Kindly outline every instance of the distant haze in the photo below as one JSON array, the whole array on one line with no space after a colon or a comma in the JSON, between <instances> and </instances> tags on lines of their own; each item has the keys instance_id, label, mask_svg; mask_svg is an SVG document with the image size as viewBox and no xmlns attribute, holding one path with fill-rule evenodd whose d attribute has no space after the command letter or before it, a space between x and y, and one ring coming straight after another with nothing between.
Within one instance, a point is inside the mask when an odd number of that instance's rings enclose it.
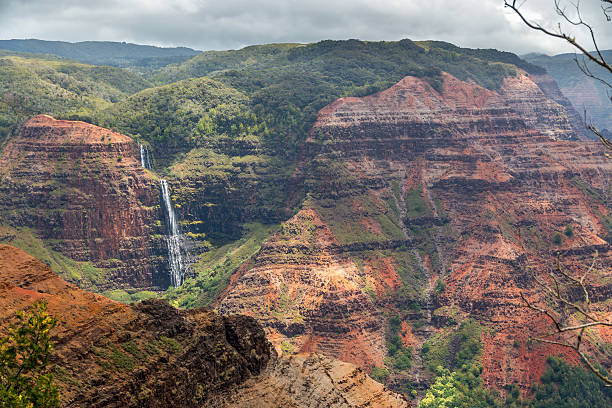
<instances>
[{"instance_id":1,"label":"distant haze","mask_svg":"<svg viewBox=\"0 0 612 408\"><path fill-rule=\"evenodd\" d=\"M525 27L512 12L503 9L503 0L465 0L461 1L439 0L227 0L221 1L195 0L0 0L0 39L23 38L36 38L48 40L78 41L93 40L122 41L163 46L184 46L202 50L239 48L247 45L277 42L313 42L325 39L397 40L403 38L418 40L433 39L451 42L462 47L502 49L518 53L539 52L550 54L574 51L562 42L532 31ZM603 48L612 48L612 23L608 23L602 18L598 0L590 0L583 3L583 16L592 22L598 33ZM529 16L553 28L558 20L553 10L553 0L527 0L524 7Z\"/></svg>"}]
</instances>

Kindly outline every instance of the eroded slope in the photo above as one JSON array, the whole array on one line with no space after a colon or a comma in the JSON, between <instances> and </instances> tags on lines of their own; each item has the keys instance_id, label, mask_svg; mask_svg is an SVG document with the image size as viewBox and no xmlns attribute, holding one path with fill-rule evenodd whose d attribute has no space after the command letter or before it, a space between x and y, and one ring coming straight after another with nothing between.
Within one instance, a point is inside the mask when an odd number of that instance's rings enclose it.
<instances>
[{"instance_id":1,"label":"eroded slope","mask_svg":"<svg viewBox=\"0 0 612 408\"><path fill-rule=\"evenodd\" d=\"M547 322L525 309L519 294L539 298L529 267L538 275L546 271L558 250L569 270L580 271L598 250L599 264L591 286L598 301L605 301L609 288L611 257L609 242L609 187L612 165L598 144L566 141L577 138L563 106L547 98L531 77L523 73L506 79L497 93L444 73L440 92L422 79L407 77L386 91L362 98L343 98L322 109L305 148L304 161L294 176L297 186L304 182L304 209L284 225L283 230L267 242L253 261L238 271L218 306L223 312L238 311L260 318L277 347L288 353L300 350L314 350L370 368L386 355L383 364L398 375L397 384L412 382L419 386L436 360L430 352L469 317L485 327L480 336L485 383L499 388L515 383L526 387L540 378L547 354L563 354L574 362L577 358L561 348L526 341L531 334L549 329ZM390 351L395 335L401 335L403 346L413 350L411 367ZM604 364L610 364L610 355L592 348ZM309 333L332 333L310 341ZM599 311L611 313L602 302ZM400 321L399 326L391 322L393 316Z\"/></svg>"}]
</instances>

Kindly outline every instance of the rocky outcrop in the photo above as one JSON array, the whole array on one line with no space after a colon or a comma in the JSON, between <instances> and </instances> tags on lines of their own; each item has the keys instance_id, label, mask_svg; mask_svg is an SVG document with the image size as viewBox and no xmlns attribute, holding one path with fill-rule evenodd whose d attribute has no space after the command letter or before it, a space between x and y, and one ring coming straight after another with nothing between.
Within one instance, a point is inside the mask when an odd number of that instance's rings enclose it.
<instances>
[{"instance_id":1,"label":"rocky outcrop","mask_svg":"<svg viewBox=\"0 0 612 408\"><path fill-rule=\"evenodd\" d=\"M609 243L609 181L612 174L612 164L597 143L579 142L563 105L551 100L531 77L523 73L505 80L499 91L491 91L445 74L439 92L422 79L408 76L387 90L364 98L344 97L321 110L305 147L304 159L294 178L305 185L303 210L282 227L308 238L293 239L282 231L267 242L252 263L238 271L219 303L219 311L243 311L261 319L273 342L285 350L308 348L303 332L325 333L312 349L361 365L380 364L378 358L363 359L367 355L384 356L386 345L380 330L389 333L390 327L383 318L397 315L403 326L410 325L410 344L413 348L413 364L395 383L428 381L421 359L422 342L454 329L458 323L470 316L494 332L482 338L485 384L499 388L516 383L526 388L539 378L547 354L563 354L570 359L576 359L559 348L537 343L522 348L532 334L549 330L549 323L524 307L520 294L539 300L531 273L545 273L558 250L568 271L581 271L597 249L602 272L593 288L600 300L608 292L612 258ZM326 351L324 338L332 338L335 344L351 344L351 354L342 354L339 347ZM278 305L290 304L295 317L291 324ZM599 353L603 364L610 365L611 355ZM326 319L339 309L343 319ZM339 296L319 295L317 287ZM367 341L357 341L356 333L365 333ZM312 310L330 310L324 316ZM329 244L321 245L321 232ZM386 359L385 365L391 369L394 363Z\"/></svg>"},{"instance_id":2,"label":"rocky outcrop","mask_svg":"<svg viewBox=\"0 0 612 408\"><path fill-rule=\"evenodd\" d=\"M290 407L407 407L407 403L402 397L387 390L353 365L313 354L306 354L288 358L277 358L261 327L253 318L239 315L221 316L208 309L178 310L160 300L149 300L127 306L82 290L62 280L45 265L18 249L7 245L0 245L0 335L4 335L16 310L22 310L39 300L47 302L49 312L59 320L58 326L52 331L53 350L51 364L55 384L59 387L62 406L79 407Z\"/></svg>"},{"instance_id":3,"label":"rocky outcrop","mask_svg":"<svg viewBox=\"0 0 612 408\"><path fill-rule=\"evenodd\" d=\"M52 363L55 380L61 391L62 406L97 407L161 407L214 406L213 401L218 395L262 371L266 366L270 357L270 347L260 326L251 318L243 316L221 317L209 310L200 309L188 311L177 310L163 301L153 300L131 305L124 305L84 291L62 280L44 265L22 251L10 246L0 245L0 322L0 329L3 333L16 310L24 309L37 300L47 301L49 312L60 320L58 326L53 332L54 349Z\"/></svg>"},{"instance_id":4,"label":"rocky outcrop","mask_svg":"<svg viewBox=\"0 0 612 408\"><path fill-rule=\"evenodd\" d=\"M265 244L251 265L245 265L234 278L235 282L216 307L222 314L237 313L253 316L266 327L268 335L280 353L307 352L316 351L341 360L354 362L368 368L374 364L381 365L384 354L384 332L381 315L370 297L365 292L366 276L342 251L329 228L313 209L303 210L282 226L282 230Z\"/></svg>"},{"instance_id":5,"label":"rocky outcrop","mask_svg":"<svg viewBox=\"0 0 612 408\"><path fill-rule=\"evenodd\" d=\"M325 357L317 354L301 354L273 361L258 379L249 380L231 392L219 406L227 407L276 408L285 408L326 407L335 408L368 407L377 408L410 407L409 403L404 398L385 389L381 384L374 381L354 365Z\"/></svg>"},{"instance_id":6,"label":"rocky outcrop","mask_svg":"<svg viewBox=\"0 0 612 408\"><path fill-rule=\"evenodd\" d=\"M561 91L556 81L550 76L546 74L530 74L529 78L536 83L545 95L550 99L562 106L575 134L579 139L584 140L593 139L592 135L587 130L583 119L581 115L583 113L577 111L572 103Z\"/></svg>"},{"instance_id":7,"label":"rocky outcrop","mask_svg":"<svg viewBox=\"0 0 612 408\"><path fill-rule=\"evenodd\" d=\"M28 121L17 136L5 147L0 158L0 217L2 224L17 227L30 227L53 249L66 255L73 260L91 263L105 272L94 283L74 278L83 286L102 290L119 287L167 287L169 280L167 273L164 244L161 234L158 183L153 175L141 167L138 146L131 138L87 123L58 120L46 115L39 115Z\"/></svg>"}]
</instances>

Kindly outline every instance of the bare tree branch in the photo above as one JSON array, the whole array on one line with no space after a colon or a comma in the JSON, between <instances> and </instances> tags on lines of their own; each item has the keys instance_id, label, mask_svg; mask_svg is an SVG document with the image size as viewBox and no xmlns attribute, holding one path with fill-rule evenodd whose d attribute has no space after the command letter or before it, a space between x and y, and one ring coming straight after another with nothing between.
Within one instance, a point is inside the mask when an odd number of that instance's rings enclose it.
<instances>
[{"instance_id":1,"label":"bare tree branch","mask_svg":"<svg viewBox=\"0 0 612 408\"><path fill-rule=\"evenodd\" d=\"M586 27L590 31L593 42L597 52L592 54L572 36L562 31L560 27L558 32L553 32L537 23L533 23L525 17L523 13L519 10L522 4L517 4L517 0L504 0L504 6L514 11L522 20L527 26L533 29L544 33L549 36L563 40L567 42L584 54L588 59L612 73L612 67L601 54L591 26L586 23L581 19L579 14L578 20L574 20L567 16L565 9L561 8L559 0L555 0L555 4L556 12L568 22L573 25L578 25ZM612 2L609 0L602 0L602 2L607 3L612 7Z\"/></svg>"},{"instance_id":2,"label":"bare tree branch","mask_svg":"<svg viewBox=\"0 0 612 408\"><path fill-rule=\"evenodd\" d=\"M574 36L563 31L559 22L557 32L548 29L537 23L530 21L523 13L520 9L523 5L524 1L520 3L516 0L504 0L504 6L514 11L528 27L534 30L542 32L551 37L560 39L570 44L583 54L583 62L579 62L577 56L575 60L579 68L586 76L601 82L612 90L612 84L604 79L592 73L591 69L588 67L587 60L592 62L608 71L612 74L612 65L605 58L599 47L594 30L591 24L584 21L580 10L580 4L579 0L575 3L569 2L575 10L575 17L571 17L566 7L562 6L561 0L554 0L554 8L556 13L565 21L573 26L582 28L588 31L595 52L588 51L586 46L579 43ZM605 137L587 118L585 113L584 121L588 130L595 134L608 150L612 150L612 142ZM601 10L607 22L612 21L612 0L601 0ZM606 154L606 157L610 158L610 154Z\"/></svg>"},{"instance_id":3,"label":"bare tree branch","mask_svg":"<svg viewBox=\"0 0 612 408\"><path fill-rule=\"evenodd\" d=\"M587 329L595 327L612 327L612 321L602 320L590 310L591 298L586 283L588 276L594 271L598 255L596 251L590 266L578 277L574 276L565 269L558 258L555 267L546 275L552 283L536 277L534 279L547 299L558 304L557 311L549 306L539 306L531 302L522 292L520 295L526 307L547 317L554 326L555 330L544 337L534 338L534 340L545 343L557 345L574 350L589 369L608 386L612 386L612 378L602 373L592 362L589 357L582 349L584 337ZM565 324L562 316L566 314L566 308L577 311L582 316L583 322ZM569 292L573 289L579 289L583 297L581 301L572 301L564 294ZM575 336L570 336L570 341L564 340L574 332ZM555 335L560 338L554 339Z\"/></svg>"}]
</instances>

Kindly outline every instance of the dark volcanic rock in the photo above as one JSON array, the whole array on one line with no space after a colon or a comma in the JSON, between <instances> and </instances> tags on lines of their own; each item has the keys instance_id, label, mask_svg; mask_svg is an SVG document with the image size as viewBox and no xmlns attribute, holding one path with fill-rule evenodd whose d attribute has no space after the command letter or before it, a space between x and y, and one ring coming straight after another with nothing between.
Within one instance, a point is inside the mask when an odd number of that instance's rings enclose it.
<instances>
[{"instance_id":1,"label":"dark volcanic rock","mask_svg":"<svg viewBox=\"0 0 612 408\"><path fill-rule=\"evenodd\" d=\"M261 327L252 318L241 316L222 317L209 310L201 309L186 311L174 309L164 301L151 300L131 305L123 305L100 296L85 292L62 280L43 264L14 247L0 245L0 322L0 331L4 332L15 311L25 308L40 298L48 303L48 310L60 320L53 337L55 345L52 362L56 383L60 386L62 405L76 407L163 407L214 406L215 397L263 371L270 358L270 346Z\"/></svg>"}]
</instances>

